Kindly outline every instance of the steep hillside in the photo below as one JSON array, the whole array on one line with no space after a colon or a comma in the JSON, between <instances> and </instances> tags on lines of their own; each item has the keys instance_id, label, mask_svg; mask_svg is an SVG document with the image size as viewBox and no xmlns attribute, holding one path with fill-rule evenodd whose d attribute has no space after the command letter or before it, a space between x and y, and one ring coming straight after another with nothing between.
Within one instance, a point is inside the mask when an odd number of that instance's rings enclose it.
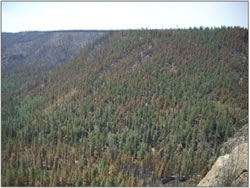
<instances>
[{"instance_id":1,"label":"steep hillside","mask_svg":"<svg viewBox=\"0 0 250 188\"><path fill-rule=\"evenodd\" d=\"M30 81L20 88L2 97L2 185L65 186L195 186L208 171L219 155L222 144L244 125L241 121L248 113L248 30L240 28L232 28L198 29L194 28L186 30L132 30L106 33L82 49L79 55L52 71L48 72L37 78Z\"/></svg>"},{"instance_id":2,"label":"steep hillside","mask_svg":"<svg viewBox=\"0 0 250 188\"><path fill-rule=\"evenodd\" d=\"M100 31L57 31L43 32L36 31L32 32L6 33L2 33L2 77L3 82L8 81L9 88L12 85L12 89L26 81L34 78L33 77L50 70L54 68L59 64L64 63L79 53L80 49L93 40L97 37L104 33ZM10 84L11 80L13 84Z\"/></svg>"}]
</instances>

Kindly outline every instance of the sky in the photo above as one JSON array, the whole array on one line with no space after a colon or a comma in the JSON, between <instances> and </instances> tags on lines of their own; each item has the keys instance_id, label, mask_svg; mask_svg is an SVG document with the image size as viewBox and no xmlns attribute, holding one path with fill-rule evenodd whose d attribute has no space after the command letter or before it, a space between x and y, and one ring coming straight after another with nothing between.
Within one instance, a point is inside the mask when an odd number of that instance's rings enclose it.
<instances>
[{"instance_id":1,"label":"sky","mask_svg":"<svg viewBox=\"0 0 250 188\"><path fill-rule=\"evenodd\" d=\"M85 30L90 29L106 29L139 29L143 28L154 29L182 28L197 27L207 27L238 26L248 28L248 2L2 2L2 32L14 32L39 30L43 31L56 30L64 30L81 29Z\"/></svg>"}]
</instances>

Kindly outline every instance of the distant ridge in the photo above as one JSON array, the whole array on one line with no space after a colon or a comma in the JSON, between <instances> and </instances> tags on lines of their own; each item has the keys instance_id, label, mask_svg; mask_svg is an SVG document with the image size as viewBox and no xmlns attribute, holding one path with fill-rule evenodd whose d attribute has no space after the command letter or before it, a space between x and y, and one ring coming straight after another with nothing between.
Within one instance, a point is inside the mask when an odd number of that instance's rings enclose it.
<instances>
[{"instance_id":1,"label":"distant ridge","mask_svg":"<svg viewBox=\"0 0 250 188\"><path fill-rule=\"evenodd\" d=\"M5 71L10 71L15 72L15 79L11 79L13 82L13 84L19 83L24 80L32 79L32 76L41 74L55 68L57 65L62 64L66 62L71 58L78 54L81 48L92 41L96 38L105 32L100 31L70 30L66 31L32 31L13 33L6 33L4 31L1 35L2 41L2 67L3 79L8 78L4 75L10 75Z\"/></svg>"}]
</instances>

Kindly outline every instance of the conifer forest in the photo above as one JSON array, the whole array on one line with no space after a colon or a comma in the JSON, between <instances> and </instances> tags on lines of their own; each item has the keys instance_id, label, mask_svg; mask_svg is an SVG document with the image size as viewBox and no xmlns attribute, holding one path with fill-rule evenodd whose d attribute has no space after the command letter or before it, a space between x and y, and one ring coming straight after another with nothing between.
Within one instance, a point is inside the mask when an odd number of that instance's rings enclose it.
<instances>
[{"instance_id":1,"label":"conifer forest","mask_svg":"<svg viewBox=\"0 0 250 188\"><path fill-rule=\"evenodd\" d=\"M25 55L9 55L10 51L4 49L16 42L24 44L39 44L29 50L37 48L46 40L52 40L53 37L45 37L51 32L27 32L18 39L15 34L2 33L2 61L8 58L9 65L2 62L1 83L1 186L125 186L196 186L207 173L220 155L220 150L224 142L231 138L243 125L242 120L248 116L248 29L237 27L206 28L205 27L185 29L153 29L102 31L88 31L88 42L75 47L66 41L59 50L50 51L49 45L39 48L39 53L32 52L32 57L25 59ZM70 31L78 34L78 40L68 39L75 42L82 38L79 31ZM66 35L71 32L61 32ZM51 51L50 56L45 55ZM4 43L4 37L8 37Z\"/></svg>"}]
</instances>

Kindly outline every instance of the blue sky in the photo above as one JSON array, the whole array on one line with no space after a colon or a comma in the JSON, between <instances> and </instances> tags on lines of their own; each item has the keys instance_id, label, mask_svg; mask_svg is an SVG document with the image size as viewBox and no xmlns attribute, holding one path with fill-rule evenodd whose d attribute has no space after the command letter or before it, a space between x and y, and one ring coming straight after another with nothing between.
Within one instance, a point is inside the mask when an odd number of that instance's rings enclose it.
<instances>
[{"instance_id":1,"label":"blue sky","mask_svg":"<svg viewBox=\"0 0 250 188\"><path fill-rule=\"evenodd\" d=\"M248 2L2 2L2 32L13 32L37 30L59 30L82 29L134 29L147 28L151 29L174 28L181 28L198 27L202 26L207 27L234 26L238 26L248 28Z\"/></svg>"}]
</instances>

